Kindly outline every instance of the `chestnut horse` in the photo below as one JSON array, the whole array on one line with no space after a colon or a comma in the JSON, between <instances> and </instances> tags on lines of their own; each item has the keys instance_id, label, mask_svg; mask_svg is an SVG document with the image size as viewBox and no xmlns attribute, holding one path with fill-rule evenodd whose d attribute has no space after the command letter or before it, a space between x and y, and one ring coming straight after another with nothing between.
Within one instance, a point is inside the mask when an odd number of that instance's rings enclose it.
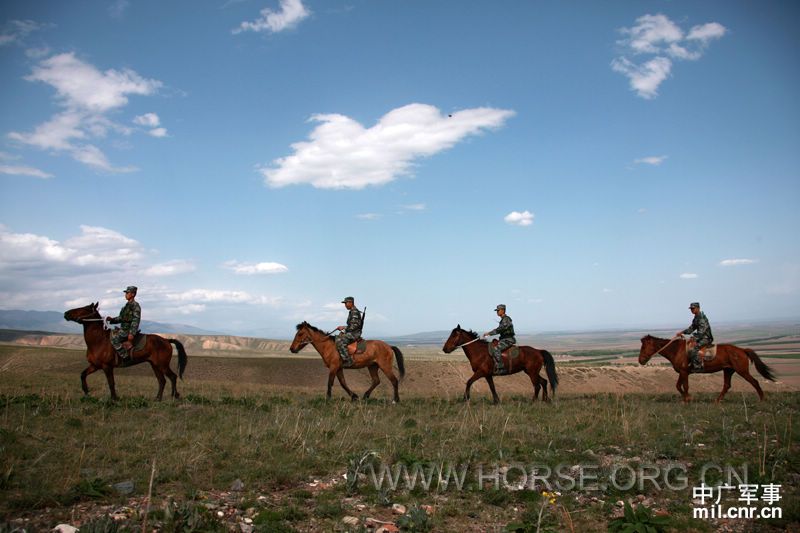
<instances>
[{"instance_id":1,"label":"chestnut horse","mask_svg":"<svg viewBox=\"0 0 800 533\"><path fill-rule=\"evenodd\" d=\"M392 364L393 354L396 358L401 380L405 374L403 356L400 350L396 347L379 340L366 340L366 349L364 353L351 354L354 362L352 366L345 368L352 369L368 368L373 383L364 394L362 399L368 399L371 393L380 383L378 369L382 370L392 384L394 392L393 402L399 402L398 388L399 380L394 374ZM334 377L337 377L342 387L354 402L358 397L346 384L343 371L342 361L335 344L335 338L304 321L296 326L297 332L290 347L291 353L297 353L310 342L322 357L323 361L329 372L327 387L327 399L331 399L331 391Z\"/></svg>"},{"instance_id":2,"label":"chestnut horse","mask_svg":"<svg viewBox=\"0 0 800 533\"><path fill-rule=\"evenodd\" d=\"M112 400L117 400L113 371L116 366L132 366L146 361L150 364L159 383L159 389L156 399L161 401L166 380L165 375L170 379L172 386L172 398L180 398L176 386L177 376L169 366L172 355L172 343L176 346L178 353L178 368L181 379L187 364L187 355L182 344L177 339L166 339L154 334L147 334L144 349L134 352L129 363L120 364L110 340L111 332L105 328L103 319L98 311L98 303L93 303L83 307L69 310L64 313L65 319L82 325L87 349L86 355L89 365L81 374L81 383L84 394L88 395L89 391L86 378L90 374L102 369L106 376Z\"/></svg>"},{"instance_id":3,"label":"chestnut horse","mask_svg":"<svg viewBox=\"0 0 800 533\"><path fill-rule=\"evenodd\" d=\"M724 374L724 387L715 402L720 402L731 387L731 378L735 371L752 385L759 396L760 400L764 400L764 394L757 380L749 373L749 363L752 362L763 377L771 381L775 381L775 377L771 368L765 364L753 350L740 348L731 344L717 344L716 356L711 361L704 361L704 367L701 373L714 373L722 370ZM686 342L682 337L669 340L647 335L640 340L642 344L639 356L639 363L644 366L654 354L660 354L670 361L674 369L679 375L676 386L684 402L689 402L691 398L688 392L688 378L690 371L690 365L687 351Z\"/></svg>"},{"instance_id":4,"label":"chestnut horse","mask_svg":"<svg viewBox=\"0 0 800 533\"><path fill-rule=\"evenodd\" d=\"M471 385L480 378L485 378L490 388L494 403L499 403L499 398L495 389L493 378L494 359L490 355L488 342L484 340L479 340L478 334L473 331L466 331L458 325L453 330L442 348L445 353L450 353L459 347L463 349L472 367L473 374L466 383L464 400L469 402ZM538 374L544 365L550 381L552 394L554 397L558 381L554 359L548 351L538 349L528 346L519 346L519 358L504 357L504 366L508 371L505 375L510 375L522 371L527 373L534 387L534 401L538 400L540 386L543 390L543 401L549 401L547 390L547 381Z\"/></svg>"}]
</instances>

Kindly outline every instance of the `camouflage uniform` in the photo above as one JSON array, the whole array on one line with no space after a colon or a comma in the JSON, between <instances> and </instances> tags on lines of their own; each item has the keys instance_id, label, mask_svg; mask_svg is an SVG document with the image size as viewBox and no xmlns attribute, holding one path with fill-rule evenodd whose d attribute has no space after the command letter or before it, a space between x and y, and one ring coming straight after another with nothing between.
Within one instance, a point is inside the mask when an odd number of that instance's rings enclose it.
<instances>
[{"instance_id":1,"label":"camouflage uniform","mask_svg":"<svg viewBox=\"0 0 800 533\"><path fill-rule=\"evenodd\" d=\"M516 344L515 333L512 320L508 315L503 315L497 328L489 332L489 335L499 334L500 338L497 346L491 349L492 354L491 354L495 361L495 368L497 372L503 372L502 351Z\"/></svg>"},{"instance_id":2,"label":"camouflage uniform","mask_svg":"<svg viewBox=\"0 0 800 533\"><path fill-rule=\"evenodd\" d=\"M337 349L343 361L347 365L352 364L352 360L347 351L347 345L355 341L361 337L363 324L361 312L354 306L350 309L345 330L337 336L335 341Z\"/></svg>"},{"instance_id":3,"label":"camouflage uniform","mask_svg":"<svg viewBox=\"0 0 800 533\"><path fill-rule=\"evenodd\" d=\"M695 316L690 326L683 331L684 334L690 334L697 341L688 354L691 362L695 369L702 369L702 365L699 359L698 353L701 348L712 345L714 340L708 319L701 310Z\"/></svg>"},{"instance_id":4,"label":"camouflage uniform","mask_svg":"<svg viewBox=\"0 0 800 533\"><path fill-rule=\"evenodd\" d=\"M138 302L131 300L122 307L119 316L110 319L109 322L113 324L120 324L120 330L116 334L112 335L111 342L114 348L121 357L126 358L127 354L124 348L122 347L122 343L128 340L128 335L131 334L135 336L138 333L141 320L141 308Z\"/></svg>"}]
</instances>

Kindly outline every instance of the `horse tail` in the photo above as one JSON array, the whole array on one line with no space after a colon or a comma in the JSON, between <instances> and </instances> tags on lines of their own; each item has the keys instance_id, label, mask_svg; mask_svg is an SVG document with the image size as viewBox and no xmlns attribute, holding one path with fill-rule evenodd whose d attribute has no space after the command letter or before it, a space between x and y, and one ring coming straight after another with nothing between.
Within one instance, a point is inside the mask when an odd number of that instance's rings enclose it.
<instances>
[{"instance_id":1,"label":"horse tail","mask_svg":"<svg viewBox=\"0 0 800 533\"><path fill-rule=\"evenodd\" d=\"M552 394L554 397L558 383L558 378L556 370L555 363L554 359L550 352L546 350L541 350L545 365L547 375L550 382Z\"/></svg>"},{"instance_id":2,"label":"horse tail","mask_svg":"<svg viewBox=\"0 0 800 533\"><path fill-rule=\"evenodd\" d=\"M401 379L405 376L405 372L403 356L402 352L395 346L391 346L392 349L395 355Z\"/></svg>"},{"instance_id":3,"label":"horse tail","mask_svg":"<svg viewBox=\"0 0 800 533\"><path fill-rule=\"evenodd\" d=\"M179 377L182 379L184 371L187 365L188 359L185 349L181 342L176 339L168 339L168 342L175 345L178 351L178 363Z\"/></svg>"},{"instance_id":4,"label":"horse tail","mask_svg":"<svg viewBox=\"0 0 800 533\"><path fill-rule=\"evenodd\" d=\"M758 372L765 378L771 381L776 381L773 369L772 369L761 360L754 350L750 349L743 349L747 356L755 366Z\"/></svg>"}]
</instances>

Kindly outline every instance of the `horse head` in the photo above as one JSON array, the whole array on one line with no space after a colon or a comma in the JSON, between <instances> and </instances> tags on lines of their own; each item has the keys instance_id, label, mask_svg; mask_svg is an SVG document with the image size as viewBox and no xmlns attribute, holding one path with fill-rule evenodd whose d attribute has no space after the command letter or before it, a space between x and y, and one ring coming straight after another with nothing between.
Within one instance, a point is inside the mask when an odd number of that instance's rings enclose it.
<instances>
[{"instance_id":1,"label":"horse head","mask_svg":"<svg viewBox=\"0 0 800 533\"><path fill-rule=\"evenodd\" d=\"M307 345L313 341L312 332L320 330L310 325L306 320L296 326L297 332L289 348L292 353L297 353Z\"/></svg>"},{"instance_id":2,"label":"horse head","mask_svg":"<svg viewBox=\"0 0 800 533\"><path fill-rule=\"evenodd\" d=\"M456 349L462 344L476 338L478 336L474 332L462 329L459 323L452 331L442 349L444 353L450 353Z\"/></svg>"},{"instance_id":3,"label":"horse head","mask_svg":"<svg viewBox=\"0 0 800 533\"><path fill-rule=\"evenodd\" d=\"M99 302L72 309L65 312L64 315L65 320L75 322L81 324L84 319L99 319L101 317L98 311Z\"/></svg>"},{"instance_id":4,"label":"horse head","mask_svg":"<svg viewBox=\"0 0 800 533\"><path fill-rule=\"evenodd\" d=\"M658 350L657 342L659 339L648 334L640 340L642 344L641 346L638 360L640 365L645 365Z\"/></svg>"}]
</instances>

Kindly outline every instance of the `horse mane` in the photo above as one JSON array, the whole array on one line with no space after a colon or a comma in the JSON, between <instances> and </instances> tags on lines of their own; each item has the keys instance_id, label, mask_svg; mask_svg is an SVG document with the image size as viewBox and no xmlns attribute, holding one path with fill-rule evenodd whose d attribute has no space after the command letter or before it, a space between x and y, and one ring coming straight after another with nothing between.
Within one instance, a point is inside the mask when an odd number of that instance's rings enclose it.
<instances>
[{"instance_id":1,"label":"horse mane","mask_svg":"<svg viewBox=\"0 0 800 533\"><path fill-rule=\"evenodd\" d=\"M648 334L640 339L642 342L650 340L659 341L663 341L667 342L671 339L665 339Z\"/></svg>"},{"instance_id":2,"label":"horse mane","mask_svg":"<svg viewBox=\"0 0 800 533\"><path fill-rule=\"evenodd\" d=\"M479 334L473 330L468 330L463 328L459 328L462 329L460 330L466 333L470 338L470 340L473 340L479 337ZM484 340L481 342L488 343L488 341Z\"/></svg>"},{"instance_id":3,"label":"horse mane","mask_svg":"<svg viewBox=\"0 0 800 533\"><path fill-rule=\"evenodd\" d=\"M326 332L323 331L307 322L308 321L304 321L301 323L297 324L296 329L297 330L299 331L302 327L307 327L313 331L319 333L323 335L325 335ZM328 335L328 337L333 337L332 335Z\"/></svg>"}]
</instances>

